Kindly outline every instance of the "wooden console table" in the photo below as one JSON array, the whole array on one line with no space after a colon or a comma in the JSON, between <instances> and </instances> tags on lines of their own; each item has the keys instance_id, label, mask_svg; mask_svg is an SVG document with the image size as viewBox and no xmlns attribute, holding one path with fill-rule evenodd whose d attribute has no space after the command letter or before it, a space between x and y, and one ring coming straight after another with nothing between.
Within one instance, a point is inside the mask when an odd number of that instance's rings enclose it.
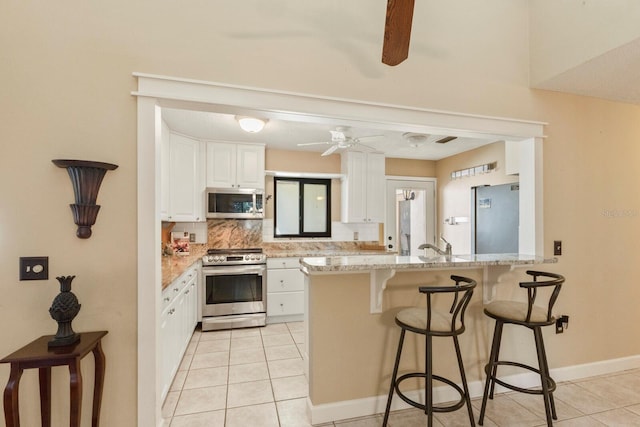
<instances>
[{"instance_id":1,"label":"wooden console table","mask_svg":"<svg viewBox=\"0 0 640 427\"><path fill-rule=\"evenodd\" d=\"M105 370L105 357L101 347L101 340L108 333L105 331L79 333L81 339L73 345L48 348L48 343L54 335L43 336L2 359L0 363L11 363L10 377L4 391L4 406L6 427L20 427L18 398L19 394L19 383L24 369L39 368L39 377L41 416L42 427L51 427L51 367L68 365L70 376L70 427L79 427L81 422L82 384L82 377L80 367L81 359L90 352L94 354L95 364L95 381L93 399L92 426L98 427Z\"/></svg>"}]
</instances>

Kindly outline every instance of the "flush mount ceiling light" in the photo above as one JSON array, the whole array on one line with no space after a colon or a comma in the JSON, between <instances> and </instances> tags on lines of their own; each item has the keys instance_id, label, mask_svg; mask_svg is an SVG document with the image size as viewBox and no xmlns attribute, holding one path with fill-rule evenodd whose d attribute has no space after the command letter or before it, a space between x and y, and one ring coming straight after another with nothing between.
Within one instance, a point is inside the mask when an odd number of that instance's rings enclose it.
<instances>
[{"instance_id":1,"label":"flush mount ceiling light","mask_svg":"<svg viewBox=\"0 0 640 427\"><path fill-rule=\"evenodd\" d=\"M430 135L415 133L408 132L403 134L403 138L408 142L409 146L413 148L417 148L420 147L426 143L429 136Z\"/></svg>"},{"instance_id":2,"label":"flush mount ceiling light","mask_svg":"<svg viewBox=\"0 0 640 427\"><path fill-rule=\"evenodd\" d=\"M259 132L263 129L266 124L268 120L249 117L239 116L235 116L236 119L243 130L250 133L255 133Z\"/></svg>"}]
</instances>

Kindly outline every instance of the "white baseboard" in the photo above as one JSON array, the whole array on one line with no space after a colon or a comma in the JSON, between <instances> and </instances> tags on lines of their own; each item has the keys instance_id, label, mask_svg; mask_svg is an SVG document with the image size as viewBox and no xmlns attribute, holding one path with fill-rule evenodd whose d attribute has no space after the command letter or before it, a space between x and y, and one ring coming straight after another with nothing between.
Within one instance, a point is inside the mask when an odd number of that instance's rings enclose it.
<instances>
[{"instance_id":1,"label":"white baseboard","mask_svg":"<svg viewBox=\"0 0 640 427\"><path fill-rule=\"evenodd\" d=\"M384 412L387 400L387 394L372 397L314 405L308 397L307 404L312 424L320 424L328 422L372 415ZM631 369L640 368L640 355L633 356L559 368L550 370L551 375L556 382L577 380L600 375L613 373ZM510 384L525 388L534 387L539 384L539 376L534 373L524 373L504 377L503 379ZM441 386L434 389L434 403L450 402L459 398L458 394L451 387ZM473 381L468 384L471 398L477 398L482 396L484 389L484 381ZM409 409L411 407L394 394L391 410ZM408 397L419 402L424 402L424 390L417 390L405 393ZM497 385L495 392L500 393L508 390Z\"/></svg>"}]
</instances>

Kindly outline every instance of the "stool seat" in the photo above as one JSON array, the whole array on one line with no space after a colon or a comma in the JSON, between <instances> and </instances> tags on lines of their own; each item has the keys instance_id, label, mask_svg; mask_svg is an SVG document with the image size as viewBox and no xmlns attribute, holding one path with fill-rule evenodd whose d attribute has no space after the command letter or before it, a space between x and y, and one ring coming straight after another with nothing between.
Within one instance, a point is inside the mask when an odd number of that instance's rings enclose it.
<instances>
[{"instance_id":1,"label":"stool seat","mask_svg":"<svg viewBox=\"0 0 640 427\"><path fill-rule=\"evenodd\" d=\"M415 329L417 333L424 333L427 329L427 311L423 308L412 307L412 308L402 309L396 316L396 322L402 324L401 327L409 327ZM431 326L430 331L434 333L438 332L451 334L452 330L453 317L451 313L436 310L432 310L431 315ZM454 330L454 331L461 328L463 324L458 320Z\"/></svg>"},{"instance_id":2,"label":"stool seat","mask_svg":"<svg viewBox=\"0 0 640 427\"><path fill-rule=\"evenodd\" d=\"M410 405L423 410L427 416L427 426L432 426L434 412L449 412L454 411L466 405L471 425L475 425L461 354L458 337L465 330L464 315L476 285L474 280L452 274L451 278L456 284L443 286L420 286L419 291L426 295L426 307L414 307L403 309L396 314L395 322L401 329L397 352L393 370L385 414L383 421L383 427L387 426L394 391L405 402ZM434 374L432 364L432 337L451 337L454 343L461 380L462 387L449 379ZM398 369L401 357L405 334L408 331L425 336L425 371L407 373L398 377ZM433 402L433 381L438 381L454 389L460 395L460 399L452 404L436 406ZM424 404L418 402L410 398L400 390L400 384L404 381L413 378L425 378L425 391ZM447 294L452 301L449 311L432 308L432 302L437 294Z\"/></svg>"},{"instance_id":3,"label":"stool seat","mask_svg":"<svg viewBox=\"0 0 640 427\"><path fill-rule=\"evenodd\" d=\"M528 320L527 316L529 308L529 303L509 301L495 301L485 306L484 311L485 314L495 319L499 319L505 322L532 325L540 325L545 326L556 322L554 317L548 318L546 309L538 306L532 306L530 315Z\"/></svg>"},{"instance_id":4,"label":"stool seat","mask_svg":"<svg viewBox=\"0 0 640 427\"><path fill-rule=\"evenodd\" d=\"M553 394L556 388L556 384L549 374L549 370L542 332L542 327L555 324L555 319L552 315L552 309L558 297L561 287L565 280L562 275L529 270L525 273L533 277L533 281L520 283L519 286L527 290L527 302L505 301L494 301L484 307L484 314L496 320L492 345L488 363L485 367L486 379L479 420L479 425L483 423L487 399L493 399L495 385L497 384L514 391L530 394L543 395L547 425L552 426L554 421L557 417ZM505 360L500 360L499 355L503 328L506 323L525 327L533 331L538 364L538 368L523 363ZM506 366L524 369L540 375L540 389L526 389L499 379L498 370L499 366ZM550 288L550 295L546 298L541 298L537 291ZM541 299L547 300L543 307L534 303Z\"/></svg>"}]
</instances>

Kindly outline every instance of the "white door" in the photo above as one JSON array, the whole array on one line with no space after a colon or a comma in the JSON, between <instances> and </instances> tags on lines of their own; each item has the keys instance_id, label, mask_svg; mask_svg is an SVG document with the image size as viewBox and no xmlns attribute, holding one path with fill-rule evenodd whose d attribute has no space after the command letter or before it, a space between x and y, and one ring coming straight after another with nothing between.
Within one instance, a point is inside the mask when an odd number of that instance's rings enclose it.
<instances>
[{"instance_id":1,"label":"white door","mask_svg":"<svg viewBox=\"0 0 640 427\"><path fill-rule=\"evenodd\" d=\"M396 252L400 255L406 255L417 256L424 252L418 248L421 244L426 243L437 244L435 235L436 225L435 179L429 178L391 177L386 180L387 196L385 231L385 242L387 250Z\"/></svg>"}]
</instances>

